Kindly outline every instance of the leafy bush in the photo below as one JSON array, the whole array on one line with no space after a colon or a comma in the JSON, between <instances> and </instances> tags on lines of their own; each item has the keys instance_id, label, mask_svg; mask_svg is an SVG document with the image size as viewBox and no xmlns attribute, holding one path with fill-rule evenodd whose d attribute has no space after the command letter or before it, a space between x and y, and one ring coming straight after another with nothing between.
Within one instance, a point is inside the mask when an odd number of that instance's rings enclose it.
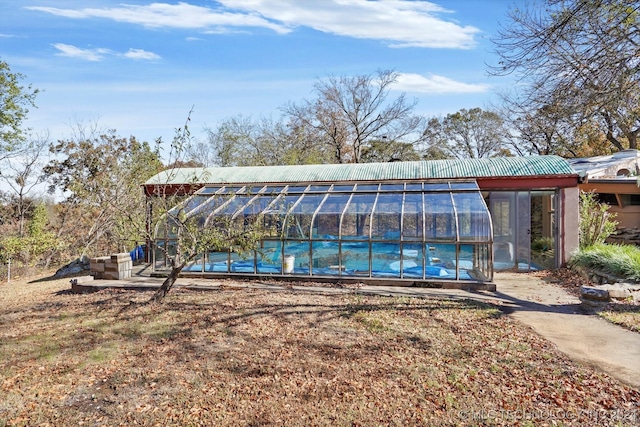
<instances>
[{"instance_id":1,"label":"leafy bush","mask_svg":"<svg viewBox=\"0 0 640 427\"><path fill-rule=\"evenodd\" d=\"M609 213L609 205L598 202L595 194L591 192L580 192L580 215L579 228L580 248L586 248L596 244L604 243L605 239L615 232L618 223L615 220L616 213Z\"/></svg>"},{"instance_id":2,"label":"leafy bush","mask_svg":"<svg viewBox=\"0 0 640 427\"><path fill-rule=\"evenodd\" d=\"M607 244L601 243L582 249L572 257L570 264L576 266L592 269L627 279L628 280L640 281L640 248L629 245L623 245Z\"/></svg>"}]
</instances>

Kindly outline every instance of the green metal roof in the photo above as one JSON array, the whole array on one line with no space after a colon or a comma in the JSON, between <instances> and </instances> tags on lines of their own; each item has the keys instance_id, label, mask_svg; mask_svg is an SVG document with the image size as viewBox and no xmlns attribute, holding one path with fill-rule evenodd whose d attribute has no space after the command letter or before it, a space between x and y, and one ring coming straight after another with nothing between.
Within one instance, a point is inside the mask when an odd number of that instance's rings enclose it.
<instances>
[{"instance_id":1,"label":"green metal roof","mask_svg":"<svg viewBox=\"0 0 640 427\"><path fill-rule=\"evenodd\" d=\"M149 179L144 185L185 184L220 184L318 182L375 181L441 179L530 176L570 175L576 174L567 161L557 156L530 156L528 157L509 157L455 160L440 160L384 163L332 164L277 166L223 167L195 168L183 168L164 171Z\"/></svg>"}]
</instances>

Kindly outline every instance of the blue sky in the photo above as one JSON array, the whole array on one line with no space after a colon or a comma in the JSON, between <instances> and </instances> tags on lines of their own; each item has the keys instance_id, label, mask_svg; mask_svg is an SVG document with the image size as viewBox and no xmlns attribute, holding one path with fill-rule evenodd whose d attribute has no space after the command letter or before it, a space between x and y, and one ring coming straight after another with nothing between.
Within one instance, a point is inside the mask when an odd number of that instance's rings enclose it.
<instances>
[{"instance_id":1,"label":"blue sky","mask_svg":"<svg viewBox=\"0 0 640 427\"><path fill-rule=\"evenodd\" d=\"M214 127L223 119L237 115L278 117L281 105L312 98L313 83L329 74L349 76L374 73L379 69L392 69L401 74L391 96L403 93L418 100L416 112L428 116L446 115L462 108L486 107L497 98L495 94L512 83L506 78L487 77L486 62L493 62L491 41L500 23L505 23L508 7L524 1L500 0L290 0L150 1L0 0L0 58L8 63L13 71L26 75L26 81L42 91L35 100L39 108L31 110L27 124L37 133L48 130L53 140L70 136L73 124L97 122L102 127L116 130L118 134L152 142L158 136L170 142L175 128L181 126L193 106L191 129L193 136L202 139L204 126Z\"/></svg>"}]
</instances>

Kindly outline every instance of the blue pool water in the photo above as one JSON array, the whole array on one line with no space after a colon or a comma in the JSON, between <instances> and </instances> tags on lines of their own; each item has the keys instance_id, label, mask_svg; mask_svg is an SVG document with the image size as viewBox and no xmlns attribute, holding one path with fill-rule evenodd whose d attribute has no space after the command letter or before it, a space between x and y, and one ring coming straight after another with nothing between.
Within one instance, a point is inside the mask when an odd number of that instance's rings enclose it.
<instances>
[{"instance_id":1,"label":"blue pool water","mask_svg":"<svg viewBox=\"0 0 640 427\"><path fill-rule=\"evenodd\" d=\"M422 246L410 244L403 247L401 257L399 244L383 242L372 242L370 259L369 242L342 242L341 253L339 249L339 241L317 241L312 243L313 257L310 262L310 242L286 242L285 255L295 257L292 267L286 274L313 276L367 277L380 278L412 278L416 279L427 278L456 279L455 262L447 262L434 256L430 250L423 266ZM230 264L226 261L226 254L220 252L216 257L210 256L209 261L204 265L204 272L223 273L268 274L283 274L282 256L278 242L271 242L273 246L263 249L263 253L258 255L257 263L252 259L244 260L240 259L232 260ZM467 270L473 267L471 261L460 260L459 279L472 279ZM203 272L202 262L186 266L184 271Z\"/></svg>"}]
</instances>

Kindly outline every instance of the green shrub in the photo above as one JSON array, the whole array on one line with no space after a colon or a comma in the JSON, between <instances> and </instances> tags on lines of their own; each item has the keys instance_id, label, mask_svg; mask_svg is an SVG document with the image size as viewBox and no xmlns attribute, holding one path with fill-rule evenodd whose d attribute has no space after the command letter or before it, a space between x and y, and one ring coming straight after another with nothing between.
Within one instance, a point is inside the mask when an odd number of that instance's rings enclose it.
<instances>
[{"instance_id":1,"label":"green shrub","mask_svg":"<svg viewBox=\"0 0 640 427\"><path fill-rule=\"evenodd\" d=\"M571 266L577 266L592 269L627 279L627 280L640 281L640 248L630 245L621 245L600 243L586 248L581 249L578 253L574 254L570 262Z\"/></svg>"},{"instance_id":2,"label":"green shrub","mask_svg":"<svg viewBox=\"0 0 640 427\"><path fill-rule=\"evenodd\" d=\"M616 213L609 213L609 205L599 202L593 192L580 192L580 213L579 230L580 248L586 248L603 242L616 230L617 222L615 221Z\"/></svg>"}]
</instances>

